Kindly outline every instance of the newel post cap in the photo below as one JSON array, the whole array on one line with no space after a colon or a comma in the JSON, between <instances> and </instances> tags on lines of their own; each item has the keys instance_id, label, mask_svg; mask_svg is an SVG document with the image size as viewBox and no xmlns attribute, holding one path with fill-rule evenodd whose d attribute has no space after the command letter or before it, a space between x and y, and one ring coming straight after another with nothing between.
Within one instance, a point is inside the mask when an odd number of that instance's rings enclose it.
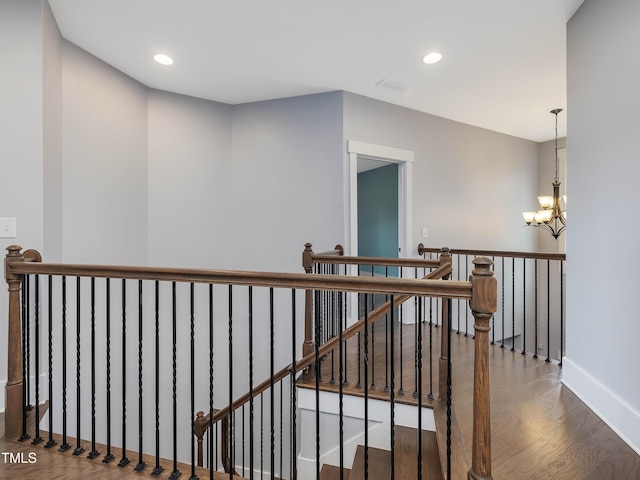
<instances>
[{"instance_id":1,"label":"newel post cap","mask_svg":"<svg viewBox=\"0 0 640 480\"><path fill-rule=\"evenodd\" d=\"M479 314L486 314L490 316L497 310L497 281L491 269L493 263L491 259L487 257L476 257L472 262L475 266L470 277L470 281L472 285L472 297L470 301L470 305L472 312Z\"/></svg>"},{"instance_id":2,"label":"newel post cap","mask_svg":"<svg viewBox=\"0 0 640 480\"><path fill-rule=\"evenodd\" d=\"M5 278L8 282L20 280L21 276L15 275L9 272L9 264L13 262L24 262L24 257L21 252L22 247L18 245L11 245L5 248L8 252L5 258Z\"/></svg>"},{"instance_id":3,"label":"newel post cap","mask_svg":"<svg viewBox=\"0 0 640 480\"><path fill-rule=\"evenodd\" d=\"M302 254L302 264L304 269L306 273L311 273L313 265L313 252L311 243L305 243L305 248Z\"/></svg>"}]
</instances>

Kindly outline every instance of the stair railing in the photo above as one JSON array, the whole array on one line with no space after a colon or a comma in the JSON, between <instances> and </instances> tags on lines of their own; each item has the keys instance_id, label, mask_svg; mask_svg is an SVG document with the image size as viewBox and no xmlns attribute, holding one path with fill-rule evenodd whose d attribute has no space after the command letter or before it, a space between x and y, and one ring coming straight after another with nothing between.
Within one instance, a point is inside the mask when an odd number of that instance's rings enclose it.
<instances>
[{"instance_id":1,"label":"stair railing","mask_svg":"<svg viewBox=\"0 0 640 480\"><path fill-rule=\"evenodd\" d=\"M542 356L546 362L556 361L561 367L565 348L565 286L566 254L464 249L451 249L453 273L451 277L457 280L467 278L472 267L471 260L476 256L485 256L492 259L494 272L500 283L498 295L498 308L492 320L491 345L498 344L500 348L531 355L535 358ZM453 304L453 329L457 334L474 335L470 309L456 300ZM439 255L439 249L425 247L421 242L418 246L418 253L425 258L432 258Z\"/></svg>"},{"instance_id":2,"label":"stair railing","mask_svg":"<svg viewBox=\"0 0 640 480\"><path fill-rule=\"evenodd\" d=\"M488 267L479 265L472 282L278 273L95 265L42 264L36 251L21 253L21 247L11 246L5 261L5 275L9 286L8 371L5 438L26 440L34 435L32 444L50 448L57 444L62 451L72 450L73 455L109 463L119 454L119 466L144 471L154 462L153 475L171 469L170 479L177 479L185 468L191 469L191 478L215 474L211 462L207 471L196 470L195 400L209 396L209 417L228 418L228 446L229 470L238 469L236 435L243 436L244 428L238 428L235 415L262 387L267 395L263 420L269 433L268 451L270 458L260 470L274 472L278 453L282 470L283 431L296 432L295 392L291 389L291 424L275 424L276 382L283 393L283 378L292 382L302 369L320 370L320 356L345 338L342 329L333 344L320 345L316 326L314 353L298 358L295 333L298 291L312 291L317 301L320 291L388 295L392 307L402 296L435 297L471 300L477 318L490 315L495 296ZM241 378L243 358L246 354L247 327L252 319L261 343L269 344L268 353L252 361L269 370L269 378L250 393L234 400L234 393L248 383ZM474 413L474 429L479 431L478 453L472 469L487 479L491 471L484 461L490 457L487 412ZM49 418L48 441L40 437L40 415L27 416L27 406L33 399L38 407L41 382L49 385ZM274 339L276 329L291 340L291 365L279 370ZM476 381L488 385L488 368L482 349L477 350ZM42 381L39 361L27 360L25 352L41 352L50 370ZM295 454L291 456L290 478L296 478ZM160 417L159 401L171 406ZM161 446L172 458L165 462L161 456ZM478 400L478 409L488 405L488 398ZM208 383L195 380L208 377L202 370L209 366ZM280 292L291 308L282 308ZM24 372L31 365L34 369L34 378ZM156 402L145 401L148 389ZM276 431L280 430L280 447L275 443ZM485 390L475 390L479 398L488 394ZM155 416L155 426L143 420ZM75 429L75 438L67 435L67 429ZM226 367L215 366L226 357ZM218 335L226 346L214 343ZM134 438L135 450L126 447ZM208 365L194 360L208 358ZM25 394L30 381L34 389ZM25 327L34 325L28 336ZM181 421L189 417L188 428ZM320 442L318 425L315 441ZM137 454L137 462L128 457ZM70 372L76 375L69 383Z\"/></svg>"}]
</instances>

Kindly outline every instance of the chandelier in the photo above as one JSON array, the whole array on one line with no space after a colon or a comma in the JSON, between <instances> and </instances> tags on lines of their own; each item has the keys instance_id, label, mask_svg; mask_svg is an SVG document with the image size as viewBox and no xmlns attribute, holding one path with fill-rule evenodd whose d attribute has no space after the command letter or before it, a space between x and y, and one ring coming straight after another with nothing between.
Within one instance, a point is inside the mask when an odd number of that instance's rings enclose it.
<instances>
[{"instance_id":1,"label":"chandelier","mask_svg":"<svg viewBox=\"0 0 640 480\"><path fill-rule=\"evenodd\" d=\"M563 109L555 109L550 112L555 115L555 177L553 183L553 192L552 196L539 196L538 199L541 209L535 212L522 212L526 225L543 228L548 231L556 240L566 228L566 210L562 211L560 205L560 183L558 173L558 115ZM566 206L566 197L563 198Z\"/></svg>"}]
</instances>

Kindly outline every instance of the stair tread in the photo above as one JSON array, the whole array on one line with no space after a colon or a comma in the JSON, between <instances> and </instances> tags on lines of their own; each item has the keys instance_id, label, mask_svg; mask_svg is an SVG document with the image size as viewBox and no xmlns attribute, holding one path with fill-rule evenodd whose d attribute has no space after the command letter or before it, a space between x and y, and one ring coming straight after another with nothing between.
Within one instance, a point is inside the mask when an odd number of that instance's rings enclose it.
<instances>
[{"instance_id":1,"label":"stair tread","mask_svg":"<svg viewBox=\"0 0 640 480\"><path fill-rule=\"evenodd\" d=\"M389 451L372 447L368 447L368 480L388 480L390 477L390 460L391 456ZM356 479L365 478L364 469L364 457L365 449L363 445L358 445L357 448L351 472L351 478Z\"/></svg>"},{"instance_id":2,"label":"stair tread","mask_svg":"<svg viewBox=\"0 0 640 480\"><path fill-rule=\"evenodd\" d=\"M320 475L320 480L340 480L340 467L336 466L325 464L322 468ZM348 480L350 475L351 469L344 469L343 480Z\"/></svg>"},{"instance_id":3,"label":"stair tread","mask_svg":"<svg viewBox=\"0 0 640 480\"><path fill-rule=\"evenodd\" d=\"M416 471L418 463L418 438L417 429L407 427L395 426L394 474L396 479L411 479L416 478ZM437 442L436 433L432 431L422 430L422 478L425 480L442 480L443 478Z\"/></svg>"}]
</instances>

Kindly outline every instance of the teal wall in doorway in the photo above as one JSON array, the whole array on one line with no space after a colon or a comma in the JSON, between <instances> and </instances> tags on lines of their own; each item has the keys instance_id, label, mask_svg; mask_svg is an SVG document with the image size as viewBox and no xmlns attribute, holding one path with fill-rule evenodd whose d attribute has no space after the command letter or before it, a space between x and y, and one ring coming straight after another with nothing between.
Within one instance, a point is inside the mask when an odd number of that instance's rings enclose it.
<instances>
[{"instance_id":1,"label":"teal wall in doorway","mask_svg":"<svg viewBox=\"0 0 640 480\"><path fill-rule=\"evenodd\" d=\"M398 258L398 164L392 164L364 172L358 174L358 256L364 256L394 258ZM388 276L398 276L397 268L389 268ZM375 274L385 275L385 267L376 267ZM365 271L371 272L370 267L365 267Z\"/></svg>"}]
</instances>

